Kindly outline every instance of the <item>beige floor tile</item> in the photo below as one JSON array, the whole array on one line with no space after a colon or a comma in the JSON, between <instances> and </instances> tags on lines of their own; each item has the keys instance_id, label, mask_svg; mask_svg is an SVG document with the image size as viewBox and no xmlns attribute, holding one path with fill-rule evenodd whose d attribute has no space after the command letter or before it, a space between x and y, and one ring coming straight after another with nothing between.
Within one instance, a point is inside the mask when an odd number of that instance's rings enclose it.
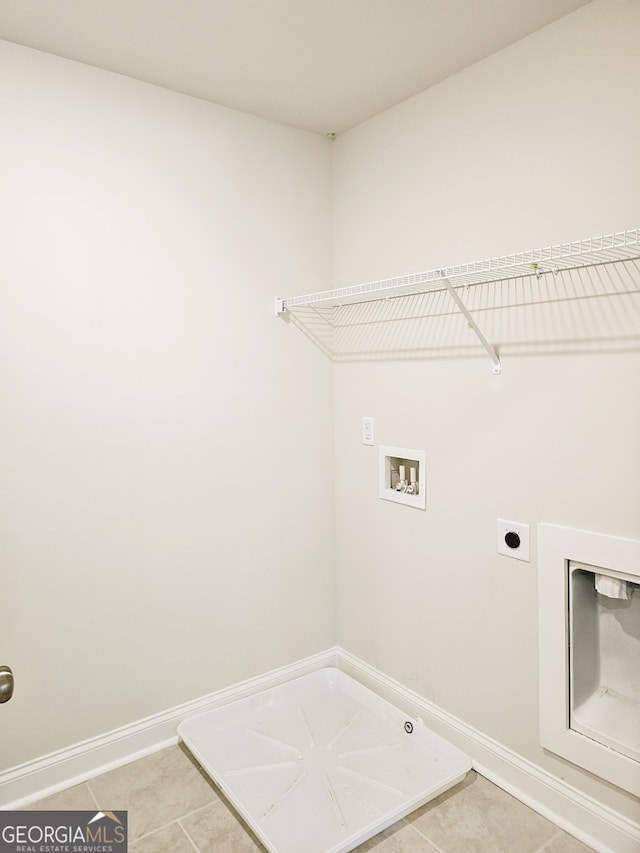
<instances>
[{"instance_id":1,"label":"beige floor tile","mask_svg":"<svg viewBox=\"0 0 640 853\"><path fill-rule=\"evenodd\" d=\"M129 846L130 853L195 853L195 849L181 827L178 823L173 823L168 826L156 831L134 843Z\"/></svg>"},{"instance_id":2,"label":"beige floor tile","mask_svg":"<svg viewBox=\"0 0 640 853\"><path fill-rule=\"evenodd\" d=\"M229 836L250 835L250 831L245 827L235 813L225 802L221 797L207 806L181 819L180 822L186 832L198 848L204 853L219 849L217 845ZM255 843L253 847L249 847L252 851L264 849Z\"/></svg>"},{"instance_id":3,"label":"beige floor tile","mask_svg":"<svg viewBox=\"0 0 640 853\"><path fill-rule=\"evenodd\" d=\"M42 799L27 808L41 810L65 810L124 809L128 810L130 853L266 853L265 849L215 787L187 750L181 744L151 755L82 784ZM476 773L470 772L463 782L359 847L356 853L515 853L594 853L589 848Z\"/></svg>"},{"instance_id":4,"label":"beige floor tile","mask_svg":"<svg viewBox=\"0 0 640 853\"><path fill-rule=\"evenodd\" d=\"M129 837L132 841L174 821L214 801L217 797L212 785L199 768L179 746L173 746L116 769L90 781L90 786L101 809L127 809Z\"/></svg>"},{"instance_id":5,"label":"beige floor tile","mask_svg":"<svg viewBox=\"0 0 640 853\"><path fill-rule=\"evenodd\" d=\"M96 803L87 784L83 783L53 794L36 802L26 807L25 810L35 810L39 811L50 810L96 810Z\"/></svg>"},{"instance_id":6,"label":"beige floor tile","mask_svg":"<svg viewBox=\"0 0 640 853\"><path fill-rule=\"evenodd\" d=\"M559 828L478 774L471 772L460 784L407 817L409 823L445 853L534 853L557 834Z\"/></svg>"},{"instance_id":7,"label":"beige floor tile","mask_svg":"<svg viewBox=\"0 0 640 853\"><path fill-rule=\"evenodd\" d=\"M403 853L436 853L436 848L428 841L421 836L410 826L403 821L400 821L357 848L353 853Z\"/></svg>"},{"instance_id":8,"label":"beige floor tile","mask_svg":"<svg viewBox=\"0 0 640 853\"><path fill-rule=\"evenodd\" d=\"M225 853L266 853L266 849L262 845L258 844L252 835L245 831L243 827L239 826L236 829L218 839L216 846L212 848L202 848L201 853Z\"/></svg>"},{"instance_id":9,"label":"beige floor tile","mask_svg":"<svg viewBox=\"0 0 640 853\"><path fill-rule=\"evenodd\" d=\"M543 853L593 853L593 848L589 847L566 833L561 832L557 837L553 839L549 845L543 848Z\"/></svg>"}]
</instances>

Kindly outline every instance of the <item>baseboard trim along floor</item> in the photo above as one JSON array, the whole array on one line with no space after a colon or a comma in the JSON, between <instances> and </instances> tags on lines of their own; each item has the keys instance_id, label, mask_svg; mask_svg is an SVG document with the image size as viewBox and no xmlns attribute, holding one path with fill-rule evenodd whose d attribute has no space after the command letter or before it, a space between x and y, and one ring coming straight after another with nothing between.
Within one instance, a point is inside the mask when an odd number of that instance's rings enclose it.
<instances>
[{"instance_id":1,"label":"baseboard trim along floor","mask_svg":"<svg viewBox=\"0 0 640 853\"><path fill-rule=\"evenodd\" d=\"M90 779L178 742L177 725L188 717L208 711L227 703L269 689L289 680L327 666L337 666L337 647L328 650L239 683L63 749L0 773L0 809L22 807L39 799Z\"/></svg>"},{"instance_id":2,"label":"baseboard trim along floor","mask_svg":"<svg viewBox=\"0 0 640 853\"><path fill-rule=\"evenodd\" d=\"M612 810L473 728L340 647L335 647L112 731L0 773L0 809L24 807L44 797L92 778L178 742L177 725L187 718L270 688L289 680L328 666L335 666L373 690L466 753L479 773L600 853L636 853L640 847L640 825Z\"/></svg>"}]
</instances>

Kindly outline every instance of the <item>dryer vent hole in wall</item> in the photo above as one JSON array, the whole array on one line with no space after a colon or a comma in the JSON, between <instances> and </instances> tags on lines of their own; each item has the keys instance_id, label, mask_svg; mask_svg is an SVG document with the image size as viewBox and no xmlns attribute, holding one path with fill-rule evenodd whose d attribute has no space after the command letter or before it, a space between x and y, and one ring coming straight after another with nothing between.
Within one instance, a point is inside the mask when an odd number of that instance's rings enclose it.
<instances>
[{"instance_id":1,"label":"dryer vent hole in wall","mask_svg":"<svg viewBox=\"0 0 640 853\"><path fill-rule=\"evenodd\" d=\"M618 575L606 569L571 560L568 567L569 627L570 729L575 731L635 761L640 763L640 683L638 679L640 654L640 598L636 576ZM602 581L610 581L609 585L603 585Z\"/></svg>"},{"instance_id":2,"label":"dryer vent hole in wall","mask_svg":"<svg viewBox=\"0 0 640 853\"><path fill-rule=\"evenodd\" d=\"M544 523L538 527L538 584L540 688L540 742L542 747L626 791L637 798L640 792L640 541Z\"/></svg>"}]
</instances>

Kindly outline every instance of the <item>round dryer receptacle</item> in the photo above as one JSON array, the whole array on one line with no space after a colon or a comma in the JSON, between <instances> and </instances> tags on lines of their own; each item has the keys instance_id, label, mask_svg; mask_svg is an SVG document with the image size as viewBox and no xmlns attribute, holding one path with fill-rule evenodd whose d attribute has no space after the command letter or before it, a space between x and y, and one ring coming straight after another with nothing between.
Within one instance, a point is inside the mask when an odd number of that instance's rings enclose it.
<instances>
[{"instance_id":1,"label":"round dryer receptacle","mask_svg":"<svg viewBox=\"0 0 640 853\"><path fill-rule=\"evenodd\" d=\"M505 536L505 542L508 547L512 549L516 549L520 547L521 541L519 534L514 531L508 531Z\"/></svg>"}]
</instances>

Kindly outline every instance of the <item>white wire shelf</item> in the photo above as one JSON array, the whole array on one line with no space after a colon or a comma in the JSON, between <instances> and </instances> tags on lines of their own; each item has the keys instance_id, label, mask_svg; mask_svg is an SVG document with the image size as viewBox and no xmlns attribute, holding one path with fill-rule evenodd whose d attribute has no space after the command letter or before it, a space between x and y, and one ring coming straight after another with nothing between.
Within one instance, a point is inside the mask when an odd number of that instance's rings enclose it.
<instances>
[{"instance_id":1,"label":"white wire shelf","mask_svg":"<svg viewBox=\"0 0 640 853\"><path fill-rule=\"evenodd\" d=\"M636 228L606 235L429 271L275 300L275 316L286 315L332 359L388 357L403 349L415 353L438 350L447 353L451 348L438 336L445 328L436 319L451 315L464 318L463 328L471 330L492 361L494 373L499 374L502 369L496 346L489 338L500 339L492 311L515 304L541 304L598 298L613 295L627 296L640 293L640 229ZM479 314L494 325L487 337L479 328L477 318ZM463 326L449 326L450 341Z\"/></svg>"},{"instance_id":2,"label":"white wire shelf","mask_svg":"<svg viewBox=\"0 0 640 853\"><path fill-rule=\"evenodd\" d=\"M632 260L640 257L640 229L636 228L598 237L550 246L545 248L501 256L474 262L340 288L291 297L276 298L276 315L282 314L288 309L302 306L338 306L381 299L448 289L447 280L455 286L478 285L515 278L531 276L539 277L546 272L557 272L625 260Z\"/></svg>"}]
</instances>

